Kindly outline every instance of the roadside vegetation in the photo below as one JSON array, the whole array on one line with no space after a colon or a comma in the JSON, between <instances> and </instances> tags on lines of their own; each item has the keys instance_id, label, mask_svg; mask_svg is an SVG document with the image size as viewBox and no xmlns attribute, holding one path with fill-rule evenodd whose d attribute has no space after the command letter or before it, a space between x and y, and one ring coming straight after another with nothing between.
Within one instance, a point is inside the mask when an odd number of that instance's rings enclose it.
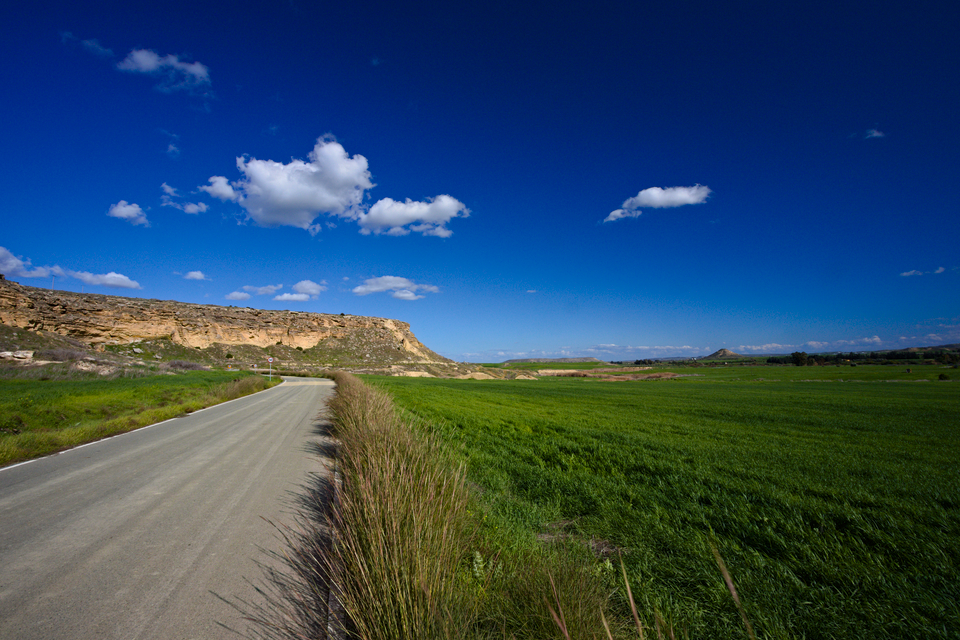
<instances>
[{"instance_id":1,"label":"roadside vegetation","mask_svg":"<svg viewBox=\"0 0 960 640\"><path fill-rule=\"evenodd\" d=\"M78 371L66 363L34 367L0 366L0 466L44 455L158 422L261 390L271 385L266 378L248 373L195 370L203 367L184 361L173 361L158 368L119 368L107 377L94 371Z\"/></svg>"},{"instance_id":2,"label":"roadside vegetation","mask_svg":"<svg viewBox=\"0 0 960 640\"><path fill-rule=\"evenodd\" d=\"M281 530L287 546L274 556L287 566L285 570L266 569L265 606L240 606L257 625L256 638L358 637L368 640L482 638L582 638L673 637L679 630L656 609L642 619L629 606L634 602L616 550L573 535L562 524L545 537L530 536L515 527L495 524L481 487L471 484L462 452L432 425L395 406L389 394L347 373L336 373L337 395L330 403L332 434L336 439L336 477L321 478L298 500L302 509L299 527ZM718 556L713 580L721 587L734 611L739 605L727 572ZM741 637L753 637L743 619ZM342 633L328 636L328 629L340 626Z\"/></svg>"},{"instance_id":3,"label":"roadside vegetation","mask_svg":"<svg viewBox=\"0 0 960 640\"><path fill-rule=\"evenodd\" d=\"M564 637L543 613L550 600L550 575L578 596L562 603L569 624L573 611L582 611L570 637L605 637L600 610L624 632L632 613L618 568L621 556L648 635L658 624L694 638L744 638L745 626L710 550L714 543L727 566L758 638L953 638L960 634L960 451L960 386L937 378L934 366L920 374L923 382L890 382L892 367L839 368L780 367L751 370L718 367L698 370L715 375L654 382L606 382L588 379L546 378L535 381L462 381L389 377L363 378L391 395L410 423L463 464L477 528L459 542L448 566L459 565L465 584L475 585L478 601L462 608L498 637ZM540 615L544 624L529 632L508 622ZM834 378L824 374L836 370L862 381ZM482 568L471 583L471 567Z\"/></svg>"}]
</instances>

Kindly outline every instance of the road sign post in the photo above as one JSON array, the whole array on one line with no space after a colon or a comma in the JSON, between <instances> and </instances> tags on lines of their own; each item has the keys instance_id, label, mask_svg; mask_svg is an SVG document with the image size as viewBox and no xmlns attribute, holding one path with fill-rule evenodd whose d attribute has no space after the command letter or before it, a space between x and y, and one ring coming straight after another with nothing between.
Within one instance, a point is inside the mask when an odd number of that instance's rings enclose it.
<instances>
[{"instance_id":1,"label":"road sign post","mask_svg":"<svg viewBox=\"0 0 960 640\"><path fill-rule=\"evenodd\" d=\"M274 358L270 357L268 359L269 367L268 380L272 380L272 365L273 359Z\"/></svg>"}]
</instances>

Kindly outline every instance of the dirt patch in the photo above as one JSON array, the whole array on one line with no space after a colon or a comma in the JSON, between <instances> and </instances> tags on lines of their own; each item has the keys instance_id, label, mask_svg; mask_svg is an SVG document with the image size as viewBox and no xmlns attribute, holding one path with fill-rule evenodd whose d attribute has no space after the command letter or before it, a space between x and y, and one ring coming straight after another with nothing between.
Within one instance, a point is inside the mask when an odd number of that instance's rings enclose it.
<instances>
[{"instance_id":1,"label":"dirt patch","mask_svg":"<svg viewBox=\"0 0 960 640\"><path fill-rule=\"evenodd\" d=\"M456 379L466 379L481 380L485 380L496 379L492 375L480 372L473 372L467 374L456 376Z\"/></svg>"}]
</instances>

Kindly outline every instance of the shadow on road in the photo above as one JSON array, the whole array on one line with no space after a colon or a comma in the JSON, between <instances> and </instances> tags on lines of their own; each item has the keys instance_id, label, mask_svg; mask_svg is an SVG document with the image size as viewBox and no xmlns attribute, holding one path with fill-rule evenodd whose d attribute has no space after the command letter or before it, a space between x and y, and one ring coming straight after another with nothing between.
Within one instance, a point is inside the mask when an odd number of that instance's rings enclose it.
<instances>
[{"instance_id":1,"label":"shadow on road","mask_svg":"<svg viewBox=\"0 0 960 640\"><path fill-rule=\"evenodd\" d=\"M320 458L324 471L310 474L305 482L295 491L289 491L287 503L293 514L293 525L269 522L276 529L279 549L274 550L260 549L264 559L256 562L261 571L261 580L249 582L259 596L259 604L237 598L232 601L215 594L240 613L251 625L245 633L220 624L243 637L255 640L290 640L294 639L337 640L344 637L344 615L331 591L327 564L333 539L333 530L330 526L333 502L336 498L336 459L338 444L330 434L330 424L322 414L313 424L312 433L315 438L304 445L304 450Z\"/></svg>"}]
</instances>

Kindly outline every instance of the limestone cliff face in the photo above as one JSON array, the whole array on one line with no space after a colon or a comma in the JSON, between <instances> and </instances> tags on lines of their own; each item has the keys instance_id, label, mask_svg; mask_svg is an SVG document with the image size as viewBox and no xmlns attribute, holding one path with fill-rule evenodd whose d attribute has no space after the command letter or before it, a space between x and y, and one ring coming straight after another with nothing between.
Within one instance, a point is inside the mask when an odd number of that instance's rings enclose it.
<instances>
[{"instance_id":1,"label":"limestone cliff face","mask_svg":"<svg viewBox=\"0 0 960 640\"><path fill-rule=\"evenodd\" d=\"M383 362L451 362L427 348L412 334L408 323L382 318L217 306L48 290L25 286L0 277L0 323L34 331L41 330L73 338L95 346L132 343L144 340L165 339L189 347L206 348L214 344L268 346L280 343L295 348L310 349L315 347Z\"/></svg>"}]
</instances>

